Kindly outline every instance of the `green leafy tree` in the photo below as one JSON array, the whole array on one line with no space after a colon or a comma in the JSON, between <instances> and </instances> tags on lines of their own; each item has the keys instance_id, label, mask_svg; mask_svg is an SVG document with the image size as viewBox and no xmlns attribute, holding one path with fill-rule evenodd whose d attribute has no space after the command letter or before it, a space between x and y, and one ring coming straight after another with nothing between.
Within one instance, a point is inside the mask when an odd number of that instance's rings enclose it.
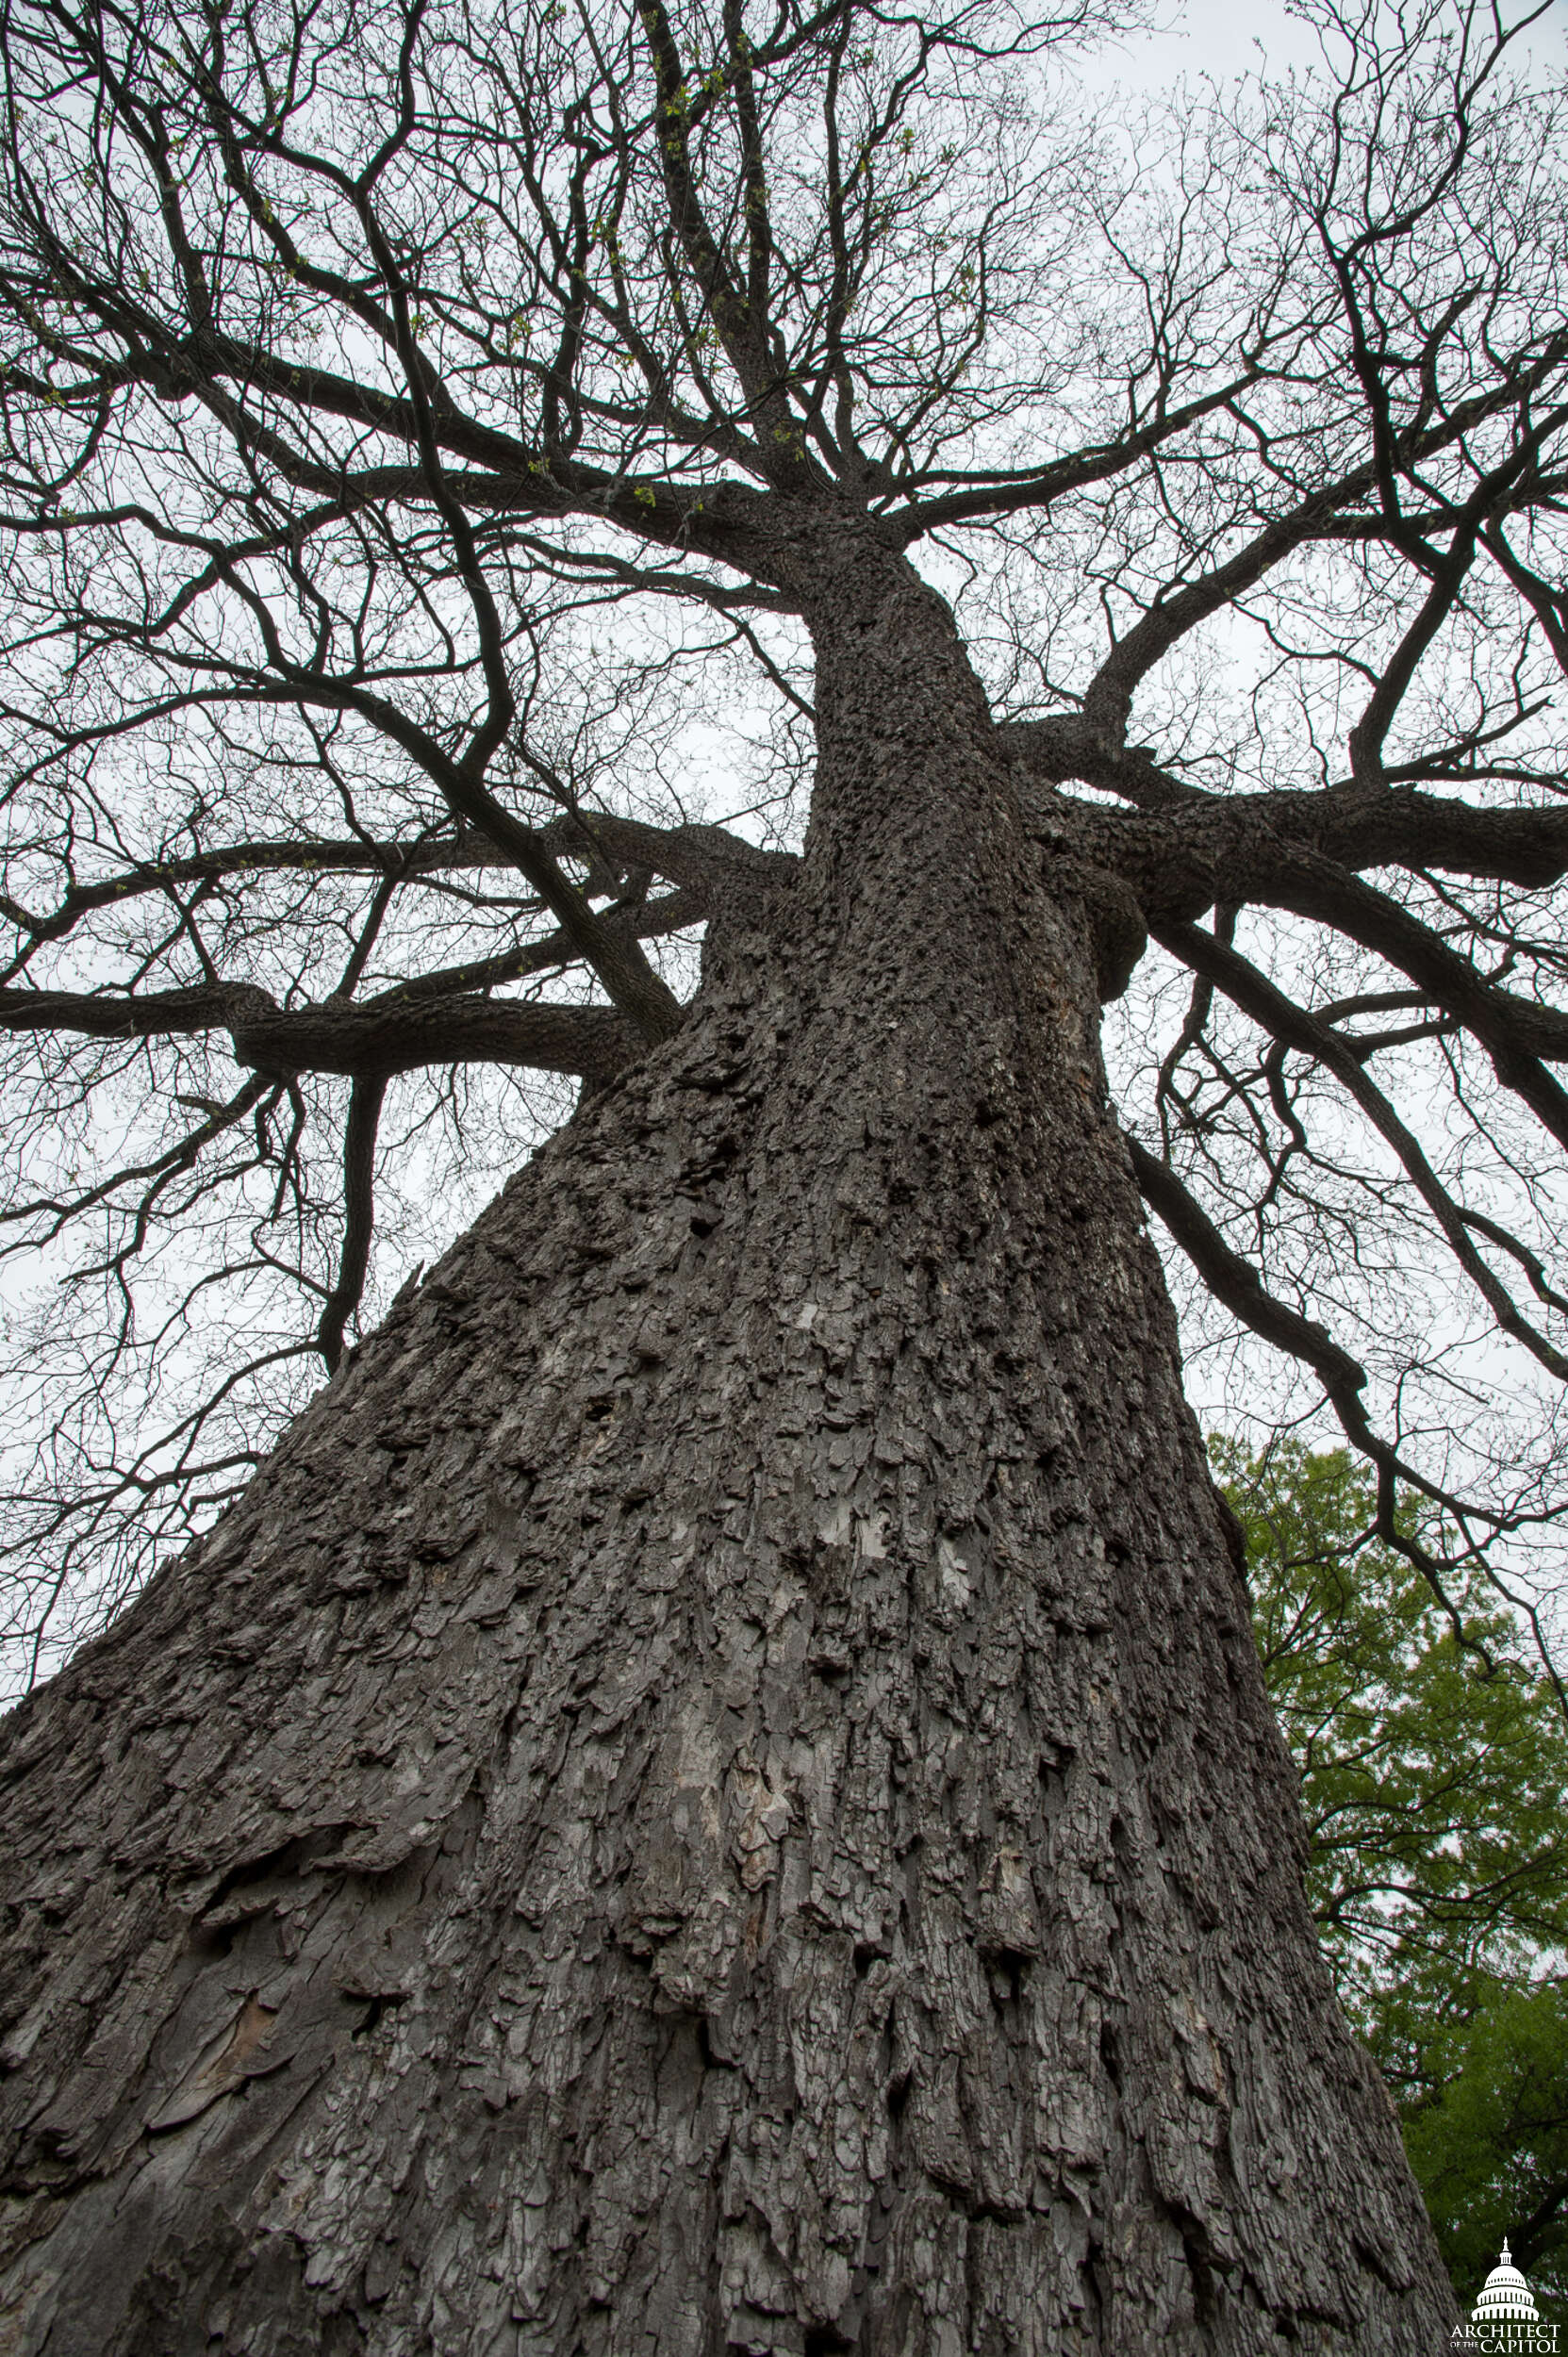
<instances>
[{"instance_id":1,"label":"green leafy tree","mask_svg":"<svg viewBox=\"0 0 1568 2357\"><path fill-rule=\"evenodd\" d=\"M1457 1627L1410 1559L1375 1537L1376 1493L1344 1449L1317 1452L1282 1437L1258 1456L1217 1437L1212 1455L1246 1536L1255 1625L1274 1706L1300 1772L1310 1847L1308 1891L1341 1992L1400 2104L1409 2151L1461 2297L1473 2297L1507 2232L1516 2260L1548 2298L1568 2296L1568 1985L1560 1975L1568 1937L1568 1739L1551 1686L1526 1654L1517 1628L1479 1582L1454 1591ZM1421 1518L1406 1501L1410 1536Z\"/></svg>"},{"instance_id":2,"label":"green leafy tree","mask_svg":"<svg viewBox=\"0 0 1568 2357\"><path fill-rule=\"evenodd\" d=\"M1405 2118L1405 2142L1457 2289L1469 2300L1494 2261L1501 2233L1508 2233L1513 2260L1527 2272L1545 2314L1568 2316L1568 1988L1560 1978L1522 1986L1496 1978L1484 1985L1475 2009L1438 2024L1424 2052L1431 2090L1409 2107Z\"/></svg>"}]
</instances>

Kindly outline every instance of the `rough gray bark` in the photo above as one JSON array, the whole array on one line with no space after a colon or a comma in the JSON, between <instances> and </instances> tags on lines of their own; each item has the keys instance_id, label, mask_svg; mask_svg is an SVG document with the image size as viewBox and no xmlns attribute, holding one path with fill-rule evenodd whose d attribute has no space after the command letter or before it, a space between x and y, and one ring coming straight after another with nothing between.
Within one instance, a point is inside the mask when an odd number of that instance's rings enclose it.
<instances>
[{"instance_id":1,"label":"rough gray bark","mask_svg":"<svg viewBox=\"0 0 1568 2357\"><path fill-rule=\"evenodd\" d=\"M1098 1058L1095 895L1072 862L1043 865L945 612L899 560L850 542L824 565L815 610L823 766L801 883L718 937L685 1028L598 1092L318 1399L238 1509L9 1724L5 1740L6 2357L659 2353L1318 2352L1430 2357L1452 2308L1385 2096L1338 2018L1302 1899L1294 1793L1179 1371L1174 1328Z\"/></svg>"}]
</instances>

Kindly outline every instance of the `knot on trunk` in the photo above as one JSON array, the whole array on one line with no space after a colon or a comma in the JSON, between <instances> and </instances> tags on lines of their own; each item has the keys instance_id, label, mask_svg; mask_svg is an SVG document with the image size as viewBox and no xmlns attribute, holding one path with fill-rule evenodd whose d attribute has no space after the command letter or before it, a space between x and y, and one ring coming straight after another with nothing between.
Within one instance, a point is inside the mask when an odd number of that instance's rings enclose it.
<instances>
[{"instance_id":1,"label":"knot on trunk","mask_svg":"<svg viewBox=\"0 0 1568 2357\"><path fill-rule=\"evenodd\" d=\"M1051 882L1081 899L1089 922L1098 997L1102 1003L1113 1001L1124 992L1147 944L1147 929L1140 903L1130 884L1118 874L1068 852L1057 852L1050 873Z\"/></svg>"}]
</instances>

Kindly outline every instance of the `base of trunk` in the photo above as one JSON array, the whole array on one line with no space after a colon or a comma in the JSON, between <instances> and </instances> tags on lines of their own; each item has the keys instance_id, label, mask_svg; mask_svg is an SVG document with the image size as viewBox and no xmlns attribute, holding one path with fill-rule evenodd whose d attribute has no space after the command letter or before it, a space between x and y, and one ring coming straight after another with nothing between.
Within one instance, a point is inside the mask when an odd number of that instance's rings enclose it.
<instances>
[{"instance_id":1,"label":"base of trunk","mask_svg":"<svg viewBox=\"0 0 1568 2357\"><path fill-rule=\"evenodd\" d=\"M1435 2356L1453 2312L1388 2102L1339 2019L1301 1897L1293 1790L1178 1375L1170 1318L1088 1047L1063 1047L1044 1122L981 1030L956 1080L868 1030L807 1017L744 947L681 1037L578 1115L314 1405L239 1508L6 1729L6 2356L631 2357L818 2352Z\"/></svg>"}]
</instances>

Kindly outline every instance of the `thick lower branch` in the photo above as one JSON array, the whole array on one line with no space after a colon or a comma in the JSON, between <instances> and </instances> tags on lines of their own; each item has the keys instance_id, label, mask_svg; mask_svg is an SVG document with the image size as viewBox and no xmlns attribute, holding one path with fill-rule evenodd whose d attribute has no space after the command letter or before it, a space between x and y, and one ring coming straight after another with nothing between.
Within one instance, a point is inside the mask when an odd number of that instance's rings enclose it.
<instances>
[{"instance_id":1,"label":"thick lower branch","mask_svg":"<svg viewBox=\"0 0 1568 2357\"><path fill-rule=\"evenodd\" d=\"M425 1001L401 996L360 1006L339 1004L284 1010L254 985L218 985L122 997L57 992L0 991L0 1030L58 1031L115 1041L228 1031L238 1063L282 1078L305 1072L386 1076L428 1065L483 1061L525 1066L604 1081L635 1059L643 1046L632 1025L615 1010L470 998Z\"/></svg>"},{"instance_id":2,"label":"thick lower branch","mask_svg":"<svg viewBox=\"0 0 1568 2357\"><path fill-rule=\"evenodd\" d=\"M732 901L738 896L758 899L791 888L801 870L800 858L786 852L764 850L718 825L690 824L666 829L592 810L564 815L538 830L545 844L609 860L613 864L644 866L673 883Z\"/></svg>"},{"instance_id":3,"label":"thick lower branch","mask_svg":"<svg viewBox=\"0 0 1568 2357\"><path fill-rule=\"evenodd\" d=\"M1104 733L1072 715L1004 726L999 733L1029 782L1046 789L1076 780L1118 796L1142 816L1096 810L1082 813L1105 846L1105 861L1135 882L1134 867L1151 883L1165 873L1167 889L1185 898L1225 862L1228 898L1253 898L1248 870L1287 845L1321 854L1347 871L1396 866L1413 872L1439 870L1540 889L1568 874L1568 803L1523 809L1488 808L1403 786L1348 781L1316 791L1273 790L1263 794L1213 795L1160 766L1147 748L1119 748ZM1057 797L1037 814L1048 826L1065 824ZM1123 857L1112 857L1110 845L1124 843Z\"/></svg>"},{"instance_id":4,"label":"thick lower branch","mask_svg":"<svg viewBox=\"0 0 1568 2357\"><path fill-rule=\"evenodd\" d=\"M1038 796L1031 813L1036 840L1055 858L1065 851L1125 882L1156 934L1168 940L1217 901L1285 909L1352 939L1410 977L1442 1015L1464 1026L1490 1054L1499 1080L1528 1104L1551 1134L1568 1145L1568 1094L1545 1065L1568 1060L1568 1012L1504 991L1395 898L1378 891L1343 864L1289 835L1294 805L1313 802L1306 796L1275 798L1197 798L1170 803L1157 815L1105 812L1053 794ZM1532 822L1530 859L1557 858L1553 835L1561 836L1560 868L1568 868L1567 811L1554 829L1546 824L1560 814L1471 814L1485 818L1521 817ZM1172 787L1178 786L1148 765L1137 767ZM1092 766L1085 755L1073 773L1084 776Z\"/></svg>"}]
</instances>

